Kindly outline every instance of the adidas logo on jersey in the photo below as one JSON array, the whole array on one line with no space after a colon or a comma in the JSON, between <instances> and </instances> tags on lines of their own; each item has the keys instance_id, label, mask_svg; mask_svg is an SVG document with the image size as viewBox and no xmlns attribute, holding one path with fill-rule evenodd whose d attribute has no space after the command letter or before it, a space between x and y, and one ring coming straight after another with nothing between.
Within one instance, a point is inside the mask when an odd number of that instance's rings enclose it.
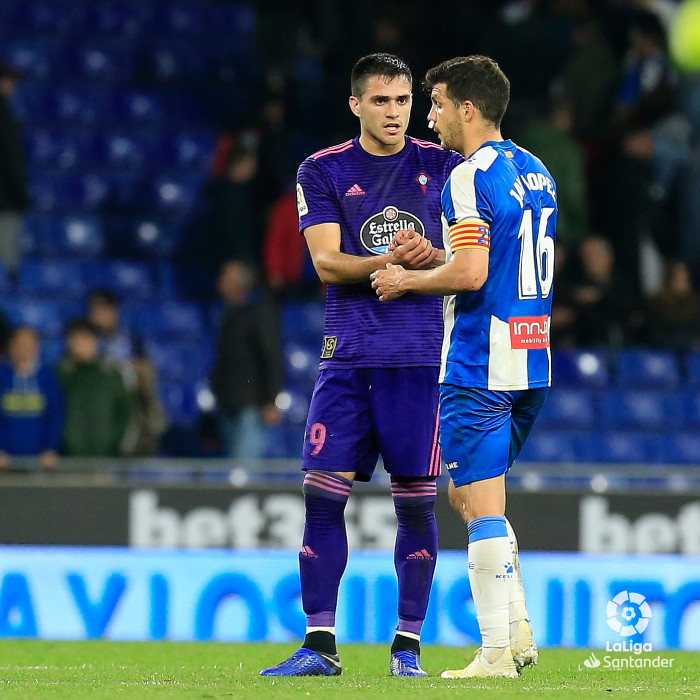
<instances>
[{"instance_id":1,"label":"adidas logo on jersey","mask_svg":"<svg viewBox=\"0 0 700 700\"><path fill-rule=\"evenodd\" d=\"M301 555L306 557L313 558L318 558L318 554L317 556L310 547L305 545L306 546L303 546L300 552Z\"/></svg>"},{"instance_id":2,"label":"adidas logo on jersey","mask_svg":"<svg viewBox=\"0 0 700 700\"><path fill-rule=\"evenodd\" d=\"M407 560L433 560L434 558L427 550L423 549L412 554L411 554L406 557Z\"/></svg>"},{"instance_id":3,"label":"adidas logo on jersey","mask_svg":"<svg viewBox=\"0 0 700 700\"><path fill-rule=\"evenodd\" d=\"M357 196L366 194L364 190L357 184L354 184L345 194L345 196Z\"/></svg>"}]
</instances>

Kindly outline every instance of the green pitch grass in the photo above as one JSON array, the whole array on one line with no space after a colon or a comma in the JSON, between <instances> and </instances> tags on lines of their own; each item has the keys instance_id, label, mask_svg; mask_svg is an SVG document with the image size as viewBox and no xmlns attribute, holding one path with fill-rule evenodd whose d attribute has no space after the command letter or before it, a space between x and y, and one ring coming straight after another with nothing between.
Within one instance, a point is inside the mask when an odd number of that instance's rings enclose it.
<instances>
[{"instance_id":1,"label":"green pitch grass","mask_svg":"<svg viewBox=\"0 0 700 700\"><path fill-rule=\"evenodd\" d=\"M700 653L668 651L661 656L675 659L671 669L588 669L582 665L589 651L567 649L543 650L538 667L526 670L520 678L485 681L447 681L438 676L443 669L464 667L474 650L429 646L424 647L422 662L432 677L417 679L399 679L388 676L388 646L346 645L342 647L343 676L330 678L262 678L257 675L260 668L279 662L296 649L294 645L260 644L60 642L1 640L0 645L0 696L4 698L99 699L201 699L223 698L276 700L313 697L322 698L368 698L405 699L414 696L433 698L548 698L623 698L700 697ZM596 651L601 660L605 652Z\"/></svg>"}]
</instances>

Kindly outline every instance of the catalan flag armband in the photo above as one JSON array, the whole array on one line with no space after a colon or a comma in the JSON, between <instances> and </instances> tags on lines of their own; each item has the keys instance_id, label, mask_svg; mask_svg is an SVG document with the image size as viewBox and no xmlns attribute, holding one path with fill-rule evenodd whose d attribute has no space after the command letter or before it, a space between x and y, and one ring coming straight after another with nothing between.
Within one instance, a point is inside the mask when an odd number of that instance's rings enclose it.
<instances>
[{"instance_id":1,"label":"catalan flag armband","mask_svg":"<svg viewBox=\"0 0 700 700\"><path fill-rule=\"evenodd\" d=\"M479 220L473 220L456 224L450 228L449 233L450 248L453 252L463 249L483 249L488 251L490 248L490 228L487 223Z\"/></svg>"}]
</instances>

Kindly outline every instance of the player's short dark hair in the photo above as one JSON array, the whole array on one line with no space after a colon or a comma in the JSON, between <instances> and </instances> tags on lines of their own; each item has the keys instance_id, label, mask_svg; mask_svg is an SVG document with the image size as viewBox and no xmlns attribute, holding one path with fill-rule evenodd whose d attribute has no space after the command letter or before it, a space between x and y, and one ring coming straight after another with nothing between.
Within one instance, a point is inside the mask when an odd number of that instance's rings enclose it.
<instances>
[{"instance_id":1,"label":"player's short dark hair","mask_svg":"<svg viewBox=\"0 0 700 700\"><path fill-rule=\"evenodd\" d=\"M368 78L376 76L384 78L387 83L399 77L404 77L412 86L412 75L409 67L403 60L393 54L383 53L373 53L360 58L353 67L351 74L351 94L359 98L365 91Z\"/></svg>"},{"instance_id":2,"label":"player's short dark hair","mask_svg":"<svg viewBox=\"0 0 700 700\"><path fill-rule=\"evenodd\" d=\"M426 74L424 84L428 92L437 84L442 83L446 85L447 96L458 106L467 101L471 101L485 119L499 128L508 105L510 94L510 82L496 62L489 57L477 55L450 59L430 69Z\"/></svg>"}]
</instances>

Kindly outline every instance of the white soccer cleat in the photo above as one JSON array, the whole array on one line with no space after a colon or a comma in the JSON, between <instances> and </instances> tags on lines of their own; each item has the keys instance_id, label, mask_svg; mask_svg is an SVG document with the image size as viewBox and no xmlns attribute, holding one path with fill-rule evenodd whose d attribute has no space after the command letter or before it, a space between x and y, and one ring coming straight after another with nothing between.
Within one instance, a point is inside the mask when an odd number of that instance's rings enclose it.
<instances>
[{"instance_id":1,"label":"white soccer cleat","mask_svg":"<svg viewBox=\"0 0 700 700\"><path fill-rule=\"evenodd\" d=\"M514 662L519 673L524 667L531 667L537 664L538 660L538 649L534 641L531 628L527 620L522 620L519 624L516 636L510 640L511 649Z\"/></svg>"},{"instance_id":2,"label":"white soccer cleat","mask_svg":"<svg viewBox=\"0 0 700 700\"><path fill-rule=\"evenodd\" d=\"M519 675L511 651L510 647L505 647L500 657L491 664L485 660L481 649L478 650L473 661L468 666L463 669L455 670L447 670L442 673L441 677L447 679L482 678L495 678L499 677L510 678L518 678Z\"/></svg>"}]
</instances>

